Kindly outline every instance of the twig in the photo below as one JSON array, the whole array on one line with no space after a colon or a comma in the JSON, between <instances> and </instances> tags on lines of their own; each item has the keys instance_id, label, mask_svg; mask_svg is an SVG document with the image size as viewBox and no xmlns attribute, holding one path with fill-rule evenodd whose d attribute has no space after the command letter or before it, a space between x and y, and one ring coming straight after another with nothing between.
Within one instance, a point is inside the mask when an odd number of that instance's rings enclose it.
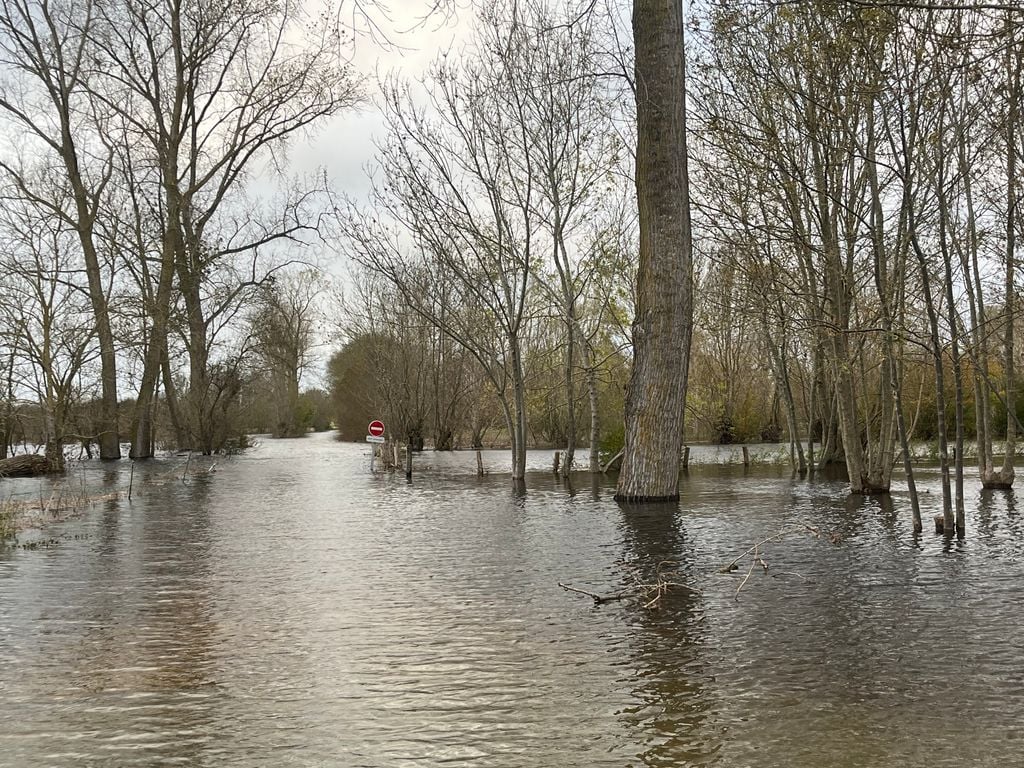
<instances>
[{"instance_id":1,"label":"twig","mask_svg":"<svg viewBox=\"0 0 1024 768\"><path fill-rule=\"evenodd\" d=\"M759 564L767 573L770 567L764 556L763 545L779 540L789 533L799 530L805 530L816 538L820 536L821 532L819 528L802 521L799 521L757 542L736 558L728 563L719 570L723 573L729 573L738 569L738 564L745 556L752 555L749 567L735 591L734 596L738 600L739 594L748 581L755 567ZM837 543L834 534L829 534L829 538L832 543ZM805 579L800 574L793 572L798 578Z\"/></svg>"},{"instance_id":2,"label":"twig","mask_svg":"<svg viewBox=\"0 0 1024 768\"><path fill-rule=\"evenodd\" d=\"M660 601L664 592L659 588L656 593L655 597L648 602L644 604L643 608L651 608L657 605Z\"/></svg>"},{"instance_id":3,"label":"twig","mask_svg":"<svg viewBox=\"0 0 1024 768\"><path fill-rule=\"evenodd\" d=\"M720 569L720 573L727 573L737 570L738 563L748 555L754 554L756 559L759 557L758 552L763 545L769 543L779 540L787 534L799 529L804 529L816 537L820 536L820 529L805 522L800 521L756 542L756 543ZM767 571L767 564L761 558L761 563Z\"/></svg>"},{"instance_id":4,"label":"twig","mask_svg":"<svg viewBox=\"0 0 1024 768\"><path fill-rule=\"evenodd\" d=\"M686 584L672 581L661 581L655 584L637 584L637 590L647 592L661 588L678 587L686 590L698 595L704 595L701 590Z\"/></svg>"},{"instance_id":5,"label":"twig","mask_svg":"<svg viewBox=\"0 0 1024 768\"><path fill-rule=\"evenodd\" d=\"M736 570L739 562L748 555L752 553L756 556L759 549L762 545L781 539L786 533L790 532L790 529L784 529L759 541L745 551L720 569L720 573L728 573Z\"/></svg>"},{"instance_id":6,"label":"twig","mask_svg":"<svg viewBox=\"0 0 1024 768\"><path fill-rule=\"evenodd\" d=\"M621 600L636 594L635 590L627 590L617 593L602 595L585 590L573 587L559 582L558 586L562 587L564 590L584 595L592 598L597 605L607 602Z\"/></svg>"},{"instance_id":7,"label":"twig","mask_svg":"<svg viewBox=\"0 0 1024 768\"><path fill-rule=\"evenodd\" d=\"M756 544L754 549L755 557L751 559L751 562L747 572L738 586L734 594L734 599L738 599L740 592L749 579L750 576L757 562L757 553Z\"/></svg>"}]
</instances>

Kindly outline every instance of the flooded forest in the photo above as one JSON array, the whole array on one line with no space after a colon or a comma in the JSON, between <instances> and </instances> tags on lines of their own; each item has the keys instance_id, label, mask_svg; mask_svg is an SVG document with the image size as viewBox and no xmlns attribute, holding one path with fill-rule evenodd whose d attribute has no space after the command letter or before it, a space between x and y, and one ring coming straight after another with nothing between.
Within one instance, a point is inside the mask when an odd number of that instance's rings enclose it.
<instances>
[{"instance_id":1,"label":"flooded forest","mask_svg":"<svg viewBox=\"0 0 1024 768\"><path fill-rule=\"evenodd\" d=\"M1023 14L1012 5L827 2L694 3L680 45L681 196L644 197L643 188L658 191L657 128L644 127L662 109L647 97L658 80L633 53L626 7L484 2L462 21L458 43L437 52L417 75L360 72L350 52L370 43L329 16L311 18L292 6L104 3L51 4L9 0L0 18L2 153L0 388L2 455L37 448L58 472L70 448L105 459L146 458L167 449L213 454L241 445L253 431L292 437L334 423L346 439L360 439L368 417L384 417L394 440L417 449L510 445L513 479L524 477L526 447L558 446L562 472L598 471L625 446L626 462L637 452L630 432L641 419L628 404L667 376L682 410L641 415L646 432L669 435L661 451L674 456L686 442L783 442L795 472L844 466L853 494L886 493L898 474L920 518L912 466L917 444L940 463L945 525L963 530L965 466L976 467L984 488L1010 488L1019 427L1017 312ZM378 116L366 194L353 196L328 170L289 165L288 156L360 108ZM656 370L637 370L656 316L674 317ZM665 210L685 221L675 250L656 217ZM327 349L334 350L324 376L316 373Z\"/></svg>"},{"instance_id":2,"label":"flooded forest","mask_svg":"<svg viewBox=\"0 0 1024 768\"><path fill-rule=\"evenodd\" d=\"M636 0L299 4L265 0L0 0L0 766L395 766L838 766L1005 766L1019 759L1022 717L1020 583L1023 524L1014 466L1024 431L1024 278L1019 257L1024 236L1024 10L1015 2L898 0Z\"/></svg>"}]
</instances>

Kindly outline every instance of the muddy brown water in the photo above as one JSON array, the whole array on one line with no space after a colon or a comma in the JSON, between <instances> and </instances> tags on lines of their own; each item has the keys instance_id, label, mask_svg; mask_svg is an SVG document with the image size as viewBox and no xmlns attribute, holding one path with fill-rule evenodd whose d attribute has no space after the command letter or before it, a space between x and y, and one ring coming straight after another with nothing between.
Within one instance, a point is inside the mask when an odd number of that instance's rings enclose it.
<instances>
[{"instance_id":1,"label":"muddy brown water","mask_svg":"<svg viewBox=\"0 0 1024 768\"><path fill-rule=\"evenodd\" d=\"M982 492L975 481L968 483L968 532L964 542L911 534L906 498L849 500L841 482L793 479L784 467L694 467L686 477L680 505L625 511L612 501L612 485L581 475L572 486L544 471L551 453L533 453L526 491L515 491L501 470L504 454L487 454L492 473L478 480L472 453L418 456L414 480L369 474L366 449L317 436L297 441L266 441L248 454L220 461L213 475L166 483L181 459L160 460L136 471L133 499L108 502L34 536L57 541L51 547L0 549L0 766L482 766L536 768L614 766L1008 766L1024 757L1024 640L1022 518L1013 492ZM559 581L597 592L620 590L636 574L649 577L662 561L673 561L693 591L676 589L654 611L630 600L602 605L560 589ZM771 545L736 599L749 559L732 575L718 569L758 539L800 521L820 528L823 536L795 533ZM85 465L102 486L124 487L128 462L118 466ZM926 515L938 502L935 473L925 473Z\"/></svg>"}]
</instances>

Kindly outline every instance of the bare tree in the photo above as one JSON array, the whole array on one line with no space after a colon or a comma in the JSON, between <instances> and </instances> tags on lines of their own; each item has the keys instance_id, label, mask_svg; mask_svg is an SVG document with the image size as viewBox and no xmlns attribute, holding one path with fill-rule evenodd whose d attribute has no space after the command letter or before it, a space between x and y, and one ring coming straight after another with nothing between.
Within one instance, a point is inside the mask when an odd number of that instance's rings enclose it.
<instances>
[{"instance_id":1,"label":"bare tree","mask_svg":"<svg viewBox=\"0 0 1024 768\"><path fill-rule=\"evenodd\" d=\"M527 430L523 339L531 319L530 293L542 229L537 210L540 200L532 141L525 115L527 104L519 73L500 64L522 41L501 18L478 26L475 53L455 64L443 58L434 65L421 92L395 82L384 83L384 109L390 132L379 153L383 183L375 191L375 207L397 224L387 228L359 211L350 216L347 241L353 259L392 282L408 306L467 350L483 368L502 404L512 448L514 482L524 480ZM449 302L443 313L428 296L439 285L446 285Z\"/></svg>"},{"instance_id":2,"label":"bare tree","mask_svg":"<svg viewBox=\"0 0 1024 768\"><path fill-rule=\"evenodd\" d=\"M331 32L290 5L268 5L257 0L227 4L175 1L163 6L116 2L99 8L104 32L96 44L105 63L104 79L90 94L119 116L124 133L118 139L139 150L128 157L133 165L156 169L147 207L160 215L159 259L153 262L152 318L133 437L133 456L149 455L152 398L167 355L167 336L174 288L181 294L189 369L185 414L198 449L210 451L212 421L223 409L224 390L211 379L211 371L222 366L211 357L217 330L240 312L240 303L274 269L261 263L262 252L280 241L301 245L317 234L321 213L329 206L320 183L304 187L284 186L279 200L247 199L245 185L256 171L276 171L274 153L283 150L289 140L356 101L358 91Z\"/></svg>"},{"instance_id":3,"label":"bare tree","mask_svg":"<svg viewBox=\"0 0 1024 768\"><path fill-rule=\"evenodd\" d=\"M317 302L322 292L321 274L314 270L281 273L265 283L257 295L257 305L250 318L255 349L270 374L278 415L274 431L276 437L294 437L305 433L307 425L300 422L298 410L300 379L310 363L311 354L315 345L320 313Z\"/></svg>"},{"instance_id":4,"label":"bare tree","mask_svg":"<svg viewBox=\"0 0 1024 768\"><path fill-rule=\"evenodd\" d=\"M38 431L45 446L45 455L54 469L64 470L64 442L72 436L75 421L74 413L82 395L81 380L84 369L96 358L95 334L85 288L80 279L84 271L78 257L78 243L74 232L68 230L63 219L54 215L48 203L40 210L29 200L6 197L0 219L0 243L3 247L0 268L4 275L3 293L8 299L2 303L2 326L7 329L18 376L18 389L34 396L42 418ZM50 195L46 201L59 201L59 195ZM96 436L74 436L88 441Z\"/></svg>"},{"instance_id":5,"label":"bare tree","mask_svg":"<svg viewBox=\"0 0 1024 768\"><path fill-rule=\"evenodd\" d=\"M615 174L622 152L617 135L611 129L611 118L616 108L601 83L597 39L598 18L591 8L570 7L556 11L546 0L533 0L527 3L498 4L490 11L487 23L500 29L506 44L495 48L498 60L507 73L507 86L516 89L517 108L508 112L515 130L524 134L531 165L522 170L534 174L537 192L534 206L539 220L550 238L550 247L535 260L534 275L553 285L564 328L562 363L564 386L566 451L560 469L566 477L573 469L577 435L577 372L580 357L586 355L579 314L580 304L595 273L603 267L596 260L609 254L587 242L586 223L610 197L614 201L619 181Z\"/></svg>"},{"instance_id":6,"label":"bare tree","mask_svg":"<svg viewBox=\"0 0 1024 768\"><path fill-rule=\"evenodd\" d=\"M0 160L0 168L19 187L21 194L48 208L77 234L85 265L89 297L100 350L102 391L100 454L105 459L119 459L117 368L115 344L111 328L104 266L98 253L96 229L106 188L113 172L110 158L97 138L97 120L103 121L102 110L89 96L97 52L95 41L98 7L90 0L82 3L56 4L34 0L4 0L0 5L0 65L21 76L0 85L0 109L21 139L20 146L27 155L38 147L60 165L70 196L54 198L32 183L31 168L10 159Z\"/></svg>"}]
</instances>

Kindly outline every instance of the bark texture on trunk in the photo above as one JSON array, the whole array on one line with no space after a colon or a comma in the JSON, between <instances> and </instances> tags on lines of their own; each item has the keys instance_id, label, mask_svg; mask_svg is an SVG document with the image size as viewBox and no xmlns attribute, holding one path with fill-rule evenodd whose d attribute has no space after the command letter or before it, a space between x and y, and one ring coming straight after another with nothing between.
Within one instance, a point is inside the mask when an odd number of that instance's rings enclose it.
<instances>
[{"instance_id":1,"label":"bark texture on trunk","mask_svg":"<svg viewBox=\"0 0 1024 768\"><path fill-rule=\"evenodd\" d=\"M163 234L160 270L152 309L152 325L149 330L148 343L132 428L132 441L129 458L136 459L152 458L153 454L153 410L158 382L162 372L162 365L167 365L167 340L169 311L173 288L174 260L180 241L180 231L175 224L179 201L176 195L168 193L167 198L169 218Z\"/></svg>"},{"instance_id":2,"label":"bark texture on trunk","mask_svg":"<svg viewBox=\"0 0 1024 768\"><path fill-rule=\"evenodd\" d=\"M633 502L677 499L692 324L692 264L685 123L685 68L682 7L678 0L634 0L633 15L638 136L636 174L640 237L635 320L633 326L634 359L625 404L625 453L615 499Z\"/></svg>"}]
</instances>

